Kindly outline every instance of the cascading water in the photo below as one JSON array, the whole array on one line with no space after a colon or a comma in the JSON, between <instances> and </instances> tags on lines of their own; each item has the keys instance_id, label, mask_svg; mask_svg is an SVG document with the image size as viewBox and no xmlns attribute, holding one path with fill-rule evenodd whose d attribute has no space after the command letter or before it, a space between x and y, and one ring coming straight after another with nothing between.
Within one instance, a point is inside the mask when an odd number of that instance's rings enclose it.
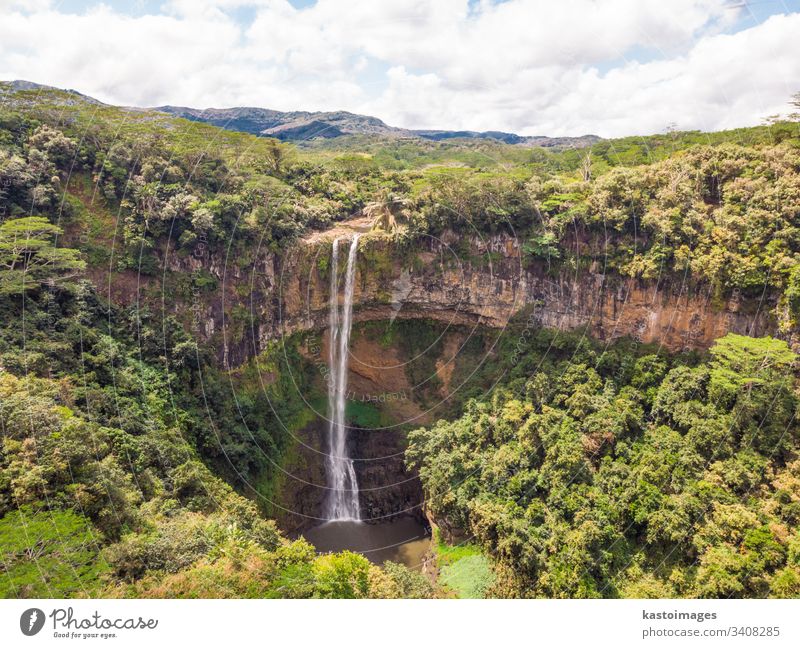
<instances>
[{"instance_id":1,"label":"cascading water","mask_svg":"<svg viewBox=\"0 0 800 648\"><path fill-rule=\"evenodd\" d=\"M348 257L345 278L344 297L340 312L338 293L338 249L339 239L334 240L330 270L331 274L329 324L329 361L330 369L328 387L329 415L329 452L326 465L330 490L325 505L325 517L331 521L360 520L359 494L353 460L348 457L347 444L347 431L345 425L345 412L348 374L349 342L352 325L352 309L358 240L359 235L355 234L351 241Z\"/></svg>"}]
</instances>

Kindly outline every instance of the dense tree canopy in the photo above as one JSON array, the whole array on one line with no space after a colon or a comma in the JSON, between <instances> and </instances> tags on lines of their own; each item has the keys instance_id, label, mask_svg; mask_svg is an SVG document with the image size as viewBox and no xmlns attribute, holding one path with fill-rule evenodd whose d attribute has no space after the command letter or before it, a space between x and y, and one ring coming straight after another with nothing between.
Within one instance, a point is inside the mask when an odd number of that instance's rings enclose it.
<instances>
[{"instance_id":1,"label":"dense tree canopy","mask_svg":"<svg viewBox=\"0 0 800 648\"><path fill-rule=\"evenodd\" d=\"M548 365L485 398L470 401L462 418L415 431L410 437L409 460L420 469L428 507L444 526L465 529L496 560L504 577L496 587L498 594L553 597L800 596L800 533L797 444L799 439L797 357L783 341L728 335L712 346L710 359L693 365L652 355L598 362L596 353L577 350L575 357Z\"/></svg>"}]
</instances>

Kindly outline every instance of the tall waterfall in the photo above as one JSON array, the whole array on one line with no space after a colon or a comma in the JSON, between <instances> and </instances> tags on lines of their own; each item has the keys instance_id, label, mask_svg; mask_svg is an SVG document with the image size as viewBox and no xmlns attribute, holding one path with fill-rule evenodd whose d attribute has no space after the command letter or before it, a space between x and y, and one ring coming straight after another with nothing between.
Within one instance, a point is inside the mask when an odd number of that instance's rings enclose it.
<instances>
[{"instance_id":1,"label":"tall waterfall","mask_svg":"<svg viewBox=\"0 0 800 648\"><path fill-rule=\"evenodd\" d=\"M329 448L326 465L328 476L329 493L325 505L325 517L330 520L360 520L360 514L358 487L353 462L347 455L347 431L345 425L345 413L348 372L349 342L352 325L352 309L358 240L359 235L355 234L351 241L347 262L343 302L340 313L338 287L339 239L334 240L330 270L331 274L329 318L329 363L330 371L328 384Z\"/></svg>"}]
</instances>

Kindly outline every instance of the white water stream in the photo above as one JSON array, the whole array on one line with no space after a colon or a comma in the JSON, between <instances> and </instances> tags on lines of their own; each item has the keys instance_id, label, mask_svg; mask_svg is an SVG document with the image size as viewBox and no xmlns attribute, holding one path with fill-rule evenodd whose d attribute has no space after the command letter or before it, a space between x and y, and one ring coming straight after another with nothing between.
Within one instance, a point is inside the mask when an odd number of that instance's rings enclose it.
<instances>
[{"instance_id":1,"label":"white water stream","mask_svg":"<svg viewBox=\"0 0 800 648\"><path fill-rule=\"evenodd\" d=\"M334 240L332 249L329 321L329 362L330 370L328 386L329 448L326 465L330 490L325 505L325 518L334 521L360 521L359 493L353 461L348 457L347 442L347 429L345 425L345 413L348 375L349 342L352 325L352 309L358 240L359 235L355 234L351 240L346 269L343 301L340 309L338 290L338 256L340 239Z\"/></svg>"}]
</instances>

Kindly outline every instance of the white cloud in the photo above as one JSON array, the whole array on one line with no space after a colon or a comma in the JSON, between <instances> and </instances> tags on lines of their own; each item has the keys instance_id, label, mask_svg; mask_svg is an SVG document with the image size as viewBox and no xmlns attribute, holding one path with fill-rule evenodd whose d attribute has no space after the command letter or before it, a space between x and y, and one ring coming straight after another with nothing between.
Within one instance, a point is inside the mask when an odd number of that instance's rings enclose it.
<instances>
[{"instance_id":1,"label":"white cloud","mask_svg":"<svg viewBox=\"0 0 800 648\"><path fill-rule=\"evenodd\" d=\"M138 105L177 104L199 106L257 105L279 109L343 109L377 115L393 125L427 128L501 129L530 134L560 135L593 132L606 136L659 131L672 121L685 128L709 129L749 124L782 109L788 96L800 87L800 57L795 56L793 42L800 31L800 14L775 15L761 24L733 34L724 33L740 14L723 0L640 0L482 1L473 6L466 0L387 0L359 3L342 0L319 0L313 7L298 10L285 0L169 0L160 15L129 17L100 4L78 15L58 12L58 3L38 2L34 5L0 0L0 78L20 78L76 89L109 102ZM253 21L245 26L234 19L244 7L256 13ZM648 52L650 61L624 60L632 52Z\"/></svg>"}]
</instances>

